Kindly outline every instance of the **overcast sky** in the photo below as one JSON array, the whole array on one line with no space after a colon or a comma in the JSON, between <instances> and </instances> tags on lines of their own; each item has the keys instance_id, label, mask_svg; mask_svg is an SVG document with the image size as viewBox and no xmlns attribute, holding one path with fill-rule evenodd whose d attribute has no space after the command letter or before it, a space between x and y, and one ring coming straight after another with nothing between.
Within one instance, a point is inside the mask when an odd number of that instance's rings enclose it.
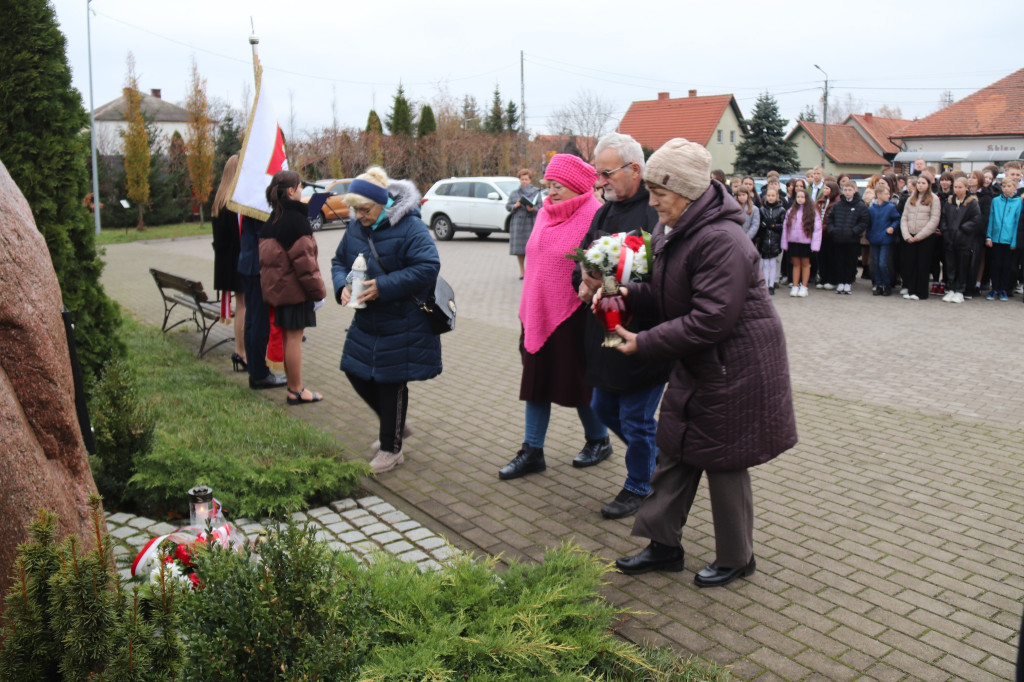
<instances>
[{"instance_id":1,"label":"overcast sky","mask_svg":"<svg viewBox=\"0 0 1024 682\"><path fill-rule=\"evenodd\" d=\"M766 89L778 99L781 115L791 121L809 104L819 104L824 77L814 63L829 73L831 102L853 96L869 112L884 104L900 107L905 118L923 117L937 109L941 94L948 88L957 100L1021 68L1020 59L1005 57L1020 40L1020 24L1011 13L1000 20L995 4L980 13L961 2L895 3L695 3L679 1L559 3L427 2L281 2L225 0L92 0L93 94L97 108L119 96L125 80L127 53L133 52L142 91L160 88L166 101L185 103L193 57L208 83L208 94L241 108L246 86L252 93L251 18L256 30L265 82L286 133L291 110L297 135L330 125L335 115L339 126L363 128L372 107L384 118L400 80L411 100L428 103L444 88L456 99L471 93L482 106L489 103L496 83L504 100L520 98L520 50L524 51L527 127L534 132L548 132L548 116L585 89L612 103L617 122L632 101L654 99L661 90L676 98L695 88L699 95L734 93L744 116L750 116L757 95ZM67 42L74 83L89 108L86 0L52 0Z\"/></svg>"}]
</instances>

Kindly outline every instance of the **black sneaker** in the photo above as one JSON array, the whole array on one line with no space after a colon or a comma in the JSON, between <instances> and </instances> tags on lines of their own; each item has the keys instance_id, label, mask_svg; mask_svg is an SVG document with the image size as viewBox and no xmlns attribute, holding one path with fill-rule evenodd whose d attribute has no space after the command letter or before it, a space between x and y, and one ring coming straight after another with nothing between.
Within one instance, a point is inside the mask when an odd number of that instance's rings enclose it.
<instances>
[{"instance_id":1,"label":"black sneaker","mask_svg":"<svg viewBox=\"0 0 1024 682\"><path fill-rule=\"evenodd\" d=\"M603 438L596 440L587 440L583 448L572 461L572 467L582 468L596 465L608 458L612 453L613 450L608 435Z\"/></svg>"},{"instance_id":2,"label":"black sneaker","mask_svg":"<svg viewBox=\"0 0 1024 682\"><path fill-rule=\"evenodd\" d=\"M613 501L603 506L601 510L602 515L608 519L616 519L630 516L636 513L646 496L635 493L623 488Z\"/></svg>"}]
</instances>

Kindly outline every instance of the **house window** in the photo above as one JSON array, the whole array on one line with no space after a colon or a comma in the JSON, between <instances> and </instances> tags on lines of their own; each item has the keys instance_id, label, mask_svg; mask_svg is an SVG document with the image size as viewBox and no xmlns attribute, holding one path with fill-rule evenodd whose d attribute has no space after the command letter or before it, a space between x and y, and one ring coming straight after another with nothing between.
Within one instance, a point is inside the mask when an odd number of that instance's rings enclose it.
<instances>
[{"instance_id":1,"label":"house window","mask_svg":"<svg viewBox=\"0 0 1024 682\"><path fill-rule=\"evenodd\" d=\"M723 140L723 132L720 128L717 131L717 142L722 144Z\"/></svg>"},{"instance_id":2,"label":"house window","mask_svg":"<svg viewBox=\"0 0 1024 682\"><path fill-rule=\"evenodd\" d=\"M736 145L736 131L730 131L730 144Z\"/></svg>"}]
</instances>

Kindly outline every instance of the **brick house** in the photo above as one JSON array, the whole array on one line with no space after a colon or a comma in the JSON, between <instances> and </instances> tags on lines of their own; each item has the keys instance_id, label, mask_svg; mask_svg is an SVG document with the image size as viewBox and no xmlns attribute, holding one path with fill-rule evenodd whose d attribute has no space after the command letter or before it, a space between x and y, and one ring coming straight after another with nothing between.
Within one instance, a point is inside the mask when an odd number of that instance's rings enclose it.
<instances>
[{"instance_id":1,"label":"brick house","mask_svg":"<svg viewBox=\"0 0 1024 682\"><path fill-rule=\"evenodd\" d=\"M712 155L712 168L721 169L727 174L733 174L736 155L736 144L742 139L745 129L742 123L742 114L733 95L697 96L697 90L689 90L688 97L671 99L668 92L660 92L656 100L633 102L618 126L618 132L634 137L643 147L656 150L670 139L681 137L705 146Z\"/></svg>"}]
</instances>

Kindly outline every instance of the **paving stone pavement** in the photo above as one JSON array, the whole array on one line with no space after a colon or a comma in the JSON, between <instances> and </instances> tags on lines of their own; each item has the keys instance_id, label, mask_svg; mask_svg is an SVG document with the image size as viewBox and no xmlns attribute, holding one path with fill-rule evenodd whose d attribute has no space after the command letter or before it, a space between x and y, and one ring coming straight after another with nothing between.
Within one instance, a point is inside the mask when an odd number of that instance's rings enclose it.
<instances>
[{"instance_id":1,"label":"paving stone pavement","mask_svg":"<svg viewBox=\"0 0 1024 682\"><path fill-rule=\"evenodd\" d=\"M355 554L367 562L375 552L382 551L393 554L403 561L416 564L423 570L434 570L457 553L447 540L376 495L360 498L348 498L335 501L326 506L293 513L291 518L299 523L308 523L315 529L317 539L327 543L333 550ZM118 569L124 578L131 579L131 563L148 540L177 531L177 526L122 512L106 513L109 534L114 538L114 553ZM275 522L270 519L229 519L243 542L251 542Z\"/></svg>"},{"instance_id":2,"label":"paving stone pavement","mask_svg":"<svg viewBox=\"0 0 1024 682\"><path fill-rule=\"evenodd\" d=\"M631 640L673 647L729 666L736 679L1006 680L1013 676L1024 586L1021 558L1024 511L1024 356L1020 345L1024 316L1019 296L1005 303L974 300L961 305L870 296L870 285L858 280L851 297L813 288L807 298L791 298L782 286L774 298L786 330L801 443L771 463L753 469L758 572L725 588L701 590L692 585L693 573L715 558L707 491L701 489L684 534L685 572L631 577L610 573L604 594L616 605L637 611L618 630ZM630 534L631 520L604 521L598 510L619 491L625 476L621 442L609 462L580 471L569 464L583 440L573 410L555 409L546 445L549 469L542 474L502 483L495 475L522 443L523 406L518 401L518 272L504 239L461 236L439 245L443 274L456 291L460 314L456 331L443 337L445 372L433 381L411 384L409 414L417 432L406 442L406 463L365 487L462 549L540 560L545 549L569 540L611 561L644 545ZM314 405L286 409L283 395L270 391L260 395L336 436L353 457L369 458L376 424L337 368L350 313L329 302L319 313L317 328L307 330L303 376L326 400ZM147 268L154 266L211 283L212 251L206 238L107 246L103 286L136 318L159 327L163 309ZM245 375L230 372L229 343L204 359L244 388ZM317 234L325 280L341 231ZM199 346L196 332L174 330L171 335L193 349Z\"/></svg>"}]
</instances>

